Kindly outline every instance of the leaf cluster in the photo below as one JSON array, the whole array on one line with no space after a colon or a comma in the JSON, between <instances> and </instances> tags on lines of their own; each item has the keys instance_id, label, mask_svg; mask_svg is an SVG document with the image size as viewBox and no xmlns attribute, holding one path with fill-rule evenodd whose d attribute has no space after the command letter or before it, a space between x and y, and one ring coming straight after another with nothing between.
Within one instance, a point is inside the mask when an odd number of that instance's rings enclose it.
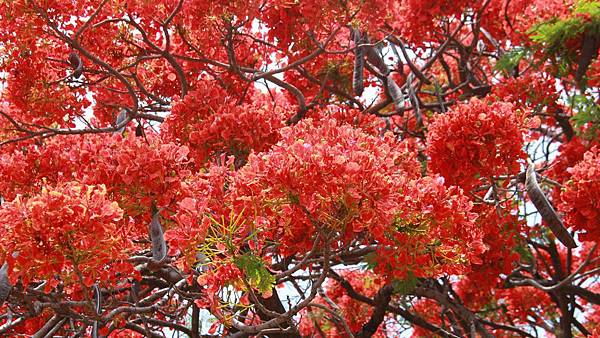
<instances>
[{"instance_id":1,"label":"leaf cluster","mask_svg":"<svg viewBox=\"0 0 600 338\"><path fill-rule=\"evenodd\" d=\"M532 41L542 47L545 52L550 55L556 55L561 59L563 68L575 61L576 52L579 48L577 41L587 34L591 37L600 37L600 3L594 1L584 0L580 0L574 7L570 15L565 18L560 18L556 17L533 26L529 31Z\"/></svg>"}]
</instances>

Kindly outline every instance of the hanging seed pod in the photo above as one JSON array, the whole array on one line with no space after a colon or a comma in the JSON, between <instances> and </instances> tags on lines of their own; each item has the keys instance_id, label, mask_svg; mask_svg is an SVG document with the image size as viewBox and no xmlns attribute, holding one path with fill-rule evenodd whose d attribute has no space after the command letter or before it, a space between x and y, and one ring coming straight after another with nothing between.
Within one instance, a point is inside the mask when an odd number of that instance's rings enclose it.
<instances>
[{"instance_id":1,"label":"hanging seed pod","mask_svg":"<svg viewBox=\"0 0 600 338\"><path fill-rule=\"evenodd\" d=\"M400 88L390 74L387 77L387 85L388 91L394 103L396 111L400 112L402 108L404 105L405 98Z\"/></svg>"},{"instance_id":2,"label":"hanging seed pod","mask_svg":"<svg viewBox=\"0 0 600 338\"><path fill-rule=\"evenodd\" d=\"M12 289L12 285L10 283L8 276L8 264L9 263L5 262L4 263L0 268L0 306L7 300L10 293Z\"/></svg>"},{"instance_id":3,"label":"hanging seed pod","mask_svg":"<svg viewBox=\"0 0 600 338\"><path fill-rule=\"evenodd\" d=\"M124 123L127 118L127 110L122 108L116 120L116 125L117 127ZM117 133L123 133L123 132L125 129L125 125L124 125L116 131L114 132Z\"/></svg>"},{"instance_id":4,"label":"hanging seed pod","mask_svg":"<svg viewBox=\"0 0 600 338\"><path fill-rule=\"evenodd\" d=\"M143 128L141 123L138 123L137 127L136 128L135 133L136 137L142 137L144 132L143 133Z\"/></svg>"},{"instance_id":5,"label":"hanging seed pod","mask_svg":"<svg viewBox=\"0 0 600 338\"><path fill-rule=\"evenodd\" d=\"M385 76L389 75L390 69L385 63L379 52L372 46L365 46L366 55L367 59L373 66L377 68L379 72Z\"/></svg>"},{"instance_id":6,"label":"hanging seed pod","mask_svg":"<svg viewBox=\"0 0 600 338\"><path fill-rule=\"evenodd\" d=\"M98 283L95 283L93 286L94 294L95 310L98 315L101 314L102 298L102 296Z\"/></svg>"},{"instance_id":7,"label":"hanging seed pod","mask_svg":"<svg viewBox=\"0 0 600 338\"><path fill-rule=\"evenodd\" d=\"M68 61L70 65L74 68L74 71L72 75L74 78L78 78L82 75L83 71L83 63L80 58L78 54L75 52L71 52L68 58Z\"/></svg>"},{"instance_id":8,"label":"hanging seed pod","mask_svg":"<svg viewBox=\"0 0 600 338\"><path fill-rule=\"evenodd\" d=\"M361 96L364 90L364 80L363 76L364 68L364 57L363 48L364 47L360 46L363 42L360 31L355 29L353 34L354 38L354 45L355 47L354 52L355 56L353 74L353 91L356 96Z\"/></svg>"},{"instance_id":9,"label":"hanging seed pod","mask_svg":"<svg viewBox=\"0 0 600 338\"><path fill-rule=\"evenodd\" d=\"M550 229L559 241L567 247L576 249L577 245L552 206L540 188L536 178L536 174L533 163L530 162L526 172L526 189L531 201L541 215L543 220L547 223Z\"/></svg>"},{"instance_id":10,"label":"hanging seed pod","mask_svg":"<svg viewBox=\"0 0 600 338\"><path fill-rule=\"evenodd\" d=\"M581 82L582 78L586 73L592 61L596 56L600 47L600 36L593 35L589 31L584 37L583 41L581 54L578 61L578 67L576 72L575 79L578 83Z\"/></svg>"},{"instance_id":11,"label":"hanging seed pod","mask_svg":"<svg viewBox=\"0 0 600 338\"><path fill-rule=\"evenodd\" d=\"M156 211L153 216L152 220L149 226L149 231L152 244L152 257L155 262L160 262L166 258L167 253L166 242L165 242L163 229L159 221L159 213L160 212Z\"/></svg>"},{"instance_id":12,"label":"hanging seed pod","mask_svg":"<svg viewBox=\"0 0 600 338\"><path fill-rule=\"evenodd\" d=\"M414 80L414 76L412 72L408 75L406 83L409 99L413 106L416 120L418 126L423 126L423 119L420 108L420 104L418 98L414 89L412 85L412 81Z\"/></svg>"},{"instance_id":13,"label":"hanging seed pod","mask_svg":"<svg viewBox=\"0 0 600 338\"><path fill-rule=\"evenodd\" d=\"M95 310L97 315L101 315L101 311L102 297L101 292L99 288L98 283L93 284L94 296ZM98 321L94 321L92 331L92 336L93 338L97 338L98 336Z\"/></svg>"}]
</instances>

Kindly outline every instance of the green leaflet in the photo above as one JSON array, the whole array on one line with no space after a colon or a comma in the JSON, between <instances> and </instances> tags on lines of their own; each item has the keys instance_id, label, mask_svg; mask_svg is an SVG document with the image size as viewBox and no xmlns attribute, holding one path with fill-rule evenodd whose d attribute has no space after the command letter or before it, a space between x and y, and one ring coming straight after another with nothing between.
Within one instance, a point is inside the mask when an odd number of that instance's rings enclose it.
<instances>
[{"instance_id":1,"label":"green leaflet","mask_svg":"<svg viewBox=\"0 0 600 338\"><path fill-rule=\"evenodd\" d=\"M574 95L569 100L570 106L577 112L571 119L578 131L578 133L581 133L581 127L588 123L591 123L591 128L587 131L586 135L580 135L586 137L588 136L593 137L595 136L600 124L600 108L593 99L593 98L586 95Z\"/></svg>"},{"instance_id":2,"label":"green leaflet","mask_svg":"<svg viewBox=\"0 0 600 338\"><path fill-rule=\"evenodd\" d=\"M600 17L600 3L588 0L586 1L580 1L576 4L571 17L561 20L555 18L541 23L533 27L530 31L534 42L545 43L552 47L562 43L571 38L575 37L580 34L585 30L597 28L600 24L598 20ZM584 19L576 14L582 14L589 15L589 21Z\"/></svg>"},{"instance_id":3,"label":"green leaflet","mask_svg":"<svg viewBox=\"0 0 600 338\"><path fill-rule=\"evenodd\" d=\"M560 54L567 62L571 61L572 55L568 55L565 43L572 39L576 38L587 31L592 32L600 32L600 3L593 1L583 0L578 1L570 17L563 19L554 18L536 25L530 30L532 41L543 45L545 50L550 54ZM581 15L582 14L589 16L589 20L584 20Z\"/></svg>"},{"instance_id":4,"label":"green leaflet","mask_svg":"<svg viewBox=\"0 0 600 338\"><path fill-rule=\"evenodd\" d=\"M270 273L266 268L263 261L259 258L250 253L245 253L244 255L236 257L234 261L237 267L245 273L251 286L262 293L266 293L271 291L275 283L275 276Z\"/></svg>"},{"instance_id":5,"label":"green leaflet","mask_svg":"<svg viewBox=\"0 0 600 338\"><path fill-rule=\"evenodd\" d=\"M516 47L504 53L496 63L495 68L500 71L509 72L515 68L523 58L524 58L531 52L523 47Z\"/></svg>"}]
</instances>

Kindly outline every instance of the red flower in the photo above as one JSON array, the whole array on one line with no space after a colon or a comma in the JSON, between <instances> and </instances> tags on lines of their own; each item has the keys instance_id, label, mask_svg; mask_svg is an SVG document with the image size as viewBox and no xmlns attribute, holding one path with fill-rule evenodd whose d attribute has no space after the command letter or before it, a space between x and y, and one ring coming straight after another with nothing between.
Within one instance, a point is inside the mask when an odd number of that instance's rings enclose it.
<instances>
[{"instance_id":1,"label":"red flower","mask_svg":"<svg viewBox=\"0 0 600 338\"><path fill-rule=\"evenodd\" d=\"M14 201L4 204L0 210L0 218L2 237L13 239L0 243L2 253L9 262L12 271L9 275L12 283L21 277L26 284L33 280L47 280L49 288L59 282L53 277L58 275L65 284L78 284L80 273L86 286L91 286L96 280L108 280L120 271L132 273L132 267L121 264L128 258L128 233L123 227L122 217L123 213L117 203L109 200L105 186L92 186L71 182L52 187L44 187L40 193L30 198L17 197Z\"/></svg>"},{"instance_id":2,"label":"red flower","mask_svg":"<svg viewBox=\"0 0 600 338\"><path fill-rule=\"evenodd\" d=\"M585 231L579 235L580 239L588 241L598 241L600 238L600 180L599 176L600 170L600 149L595 145L592 149L584 154L583 160L568 170L571 175L571 179L566 184L564 190L561 194L561 198L562 202L559 206L559 210L564 212L566 225L570 226L579 231Z\"/></svg>"},{"instance_id":3,"label":"red flower","mask_svg":"<svg viewBox=\"0 0 600 338\"><path fill-rule=\"evenodd\" d=\"M393 223L382 232L373 231L373 235L381 245L378 250L375 271L390 280L394 278L404 279L410 273L419 277L433 277L444 273L455 274L467 272L471 263L481 263L481 254L487 249L482 240L483 232L475 223L476 214L471 212L472 204L459 187L446 188L442 177L424 177L419 179L407 180L400 189L402 197L399 201Z\"/></svg>"},{"instance_id":4,"label":"red flower","mask_svg":"<svg viewBox=\"0 0 600 338\"><path fill-rule=\"evenodd\" d=\"M361 232L382 233L387 225L391 224L399 199L398 182L419 175L420 167L413 152L397 147L391 138L380 139L366 134L348 125L338 125L334 120L324 119L317 124L312 119L305 119L296 126L282 129L280 142L268 152L250 156L247 164L236 175L232 189L235 203L249 215L256 215L255 224L259 224L266 237L281 241L284 254L301 251L312 246L312 238L317 226L338 233L346 240L354 239Z\"/></svg>"},{"instance_id":5,"label":"red flower","mask_svg":"<svg viewBox=\"0 0 600 338\"><path fill-rule=\"evenodd\" d=\"M255 102L239 105L237 98L228 96L225 92L215 85L207 81L198 84L198 88L186 96L183 100L177 101L174 105L171 113L161 128L163 138L171 142L176 141L188 146L196 163L200 165L223 154L235 156L239 165L243 164L251 151L263 151L267 149L278 140L277 129L283 126L284 115L281 107L272 106L262 94L254 97Z\"/></svg>"},{"instance_id":6,"label":"red flower","mask_svg":"<svg viewBox=\"0 0 600 338\"><path fill-rule=\"evenodd\" d=\"M430 170L440 174L446 178L448 184L461 186L464 190L470 190L479 184L479 179L504 174L515 174L519 172L518 160L524 157L523 146L523 134L527 131L525 121L524 114L508 103L496 102L490 103L473 98L469 103L456 105L448 114L438 115L430 126L427 152L431 158Z\"/></svg>"}]
</instances>

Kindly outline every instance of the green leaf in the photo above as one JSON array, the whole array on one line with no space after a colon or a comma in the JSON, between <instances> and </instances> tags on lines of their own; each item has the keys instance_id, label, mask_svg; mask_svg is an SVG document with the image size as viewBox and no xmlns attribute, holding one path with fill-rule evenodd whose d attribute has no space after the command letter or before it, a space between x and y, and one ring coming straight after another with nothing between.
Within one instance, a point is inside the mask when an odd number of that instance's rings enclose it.
<instances>
[{"instance_id":1,"label":"green leaf","mask_svg":"<svg viewBox=\"0 0 600 338\"><path fill-rule=\"evenodd\" d=\"M593 99L595 98L585 95L575 95L570 98L569 103L573 110L577 112L571 119L576 128L581 136L593 136L597 135L598 128L600 127L600 108ZM581 128L588 123L590 124L586 130L586 135L581 135Z\"/></svg>"},{"instance_id":2,"label":"green leaf","mask_svg":"<svg viewBox=\"0 0 600 338\"><path fill-rule=\"evenodd\" d=\"M586 1L580 0L577 5L574 11L574 13L581 14L587 14L591 16L592 17L596 17L600 16L600 3L596 1L592 1L588 0Z\"/></svg>"},{"instance_id":3,"label":"green leaf","mask_svg":"<svg viewBox=\"0 0 600 338\"><path fill-rule=\"evenodd\" d=\"M527 56L529 52L528 50L522 47L516 47L503 54L501 58L497 62L495 66L496 69L501 71L508 72L515 68L523 58Z\"/></svg>"},{"instance_id":4,"label":"green leaf","mask_svg":"<svg viewBox=\"0 0 600 338\"><path fill-rule=\"evenodd\" d=\"M255 288L262 293L266 293L271 291L275 283L275 276L270 273L266 268L263 261L259 258L250 253L247 253L243 255L236 257L234 261L237 267L243 271L248 279L249 284L254 288Z\"/></svg>"},{"instance_id":5,"label":"green leaf","mask_svg":"<svg viewBox=\"0 0 600 338\"><path fill-rule=\"evenodd\" d=\"M564 19L554 18L535 25L530 31L532 41L542 45L545 51L550 54L559 54L564 61L567 62L574 56L570 55L571 49L566 46L567 42L573 39L578 39L585 32L600 32L600 3L596 1L582 0L577 2L570 15ZM582 18L586 16L590 19L585 20Z\"/></svg>"}]
</instances>

